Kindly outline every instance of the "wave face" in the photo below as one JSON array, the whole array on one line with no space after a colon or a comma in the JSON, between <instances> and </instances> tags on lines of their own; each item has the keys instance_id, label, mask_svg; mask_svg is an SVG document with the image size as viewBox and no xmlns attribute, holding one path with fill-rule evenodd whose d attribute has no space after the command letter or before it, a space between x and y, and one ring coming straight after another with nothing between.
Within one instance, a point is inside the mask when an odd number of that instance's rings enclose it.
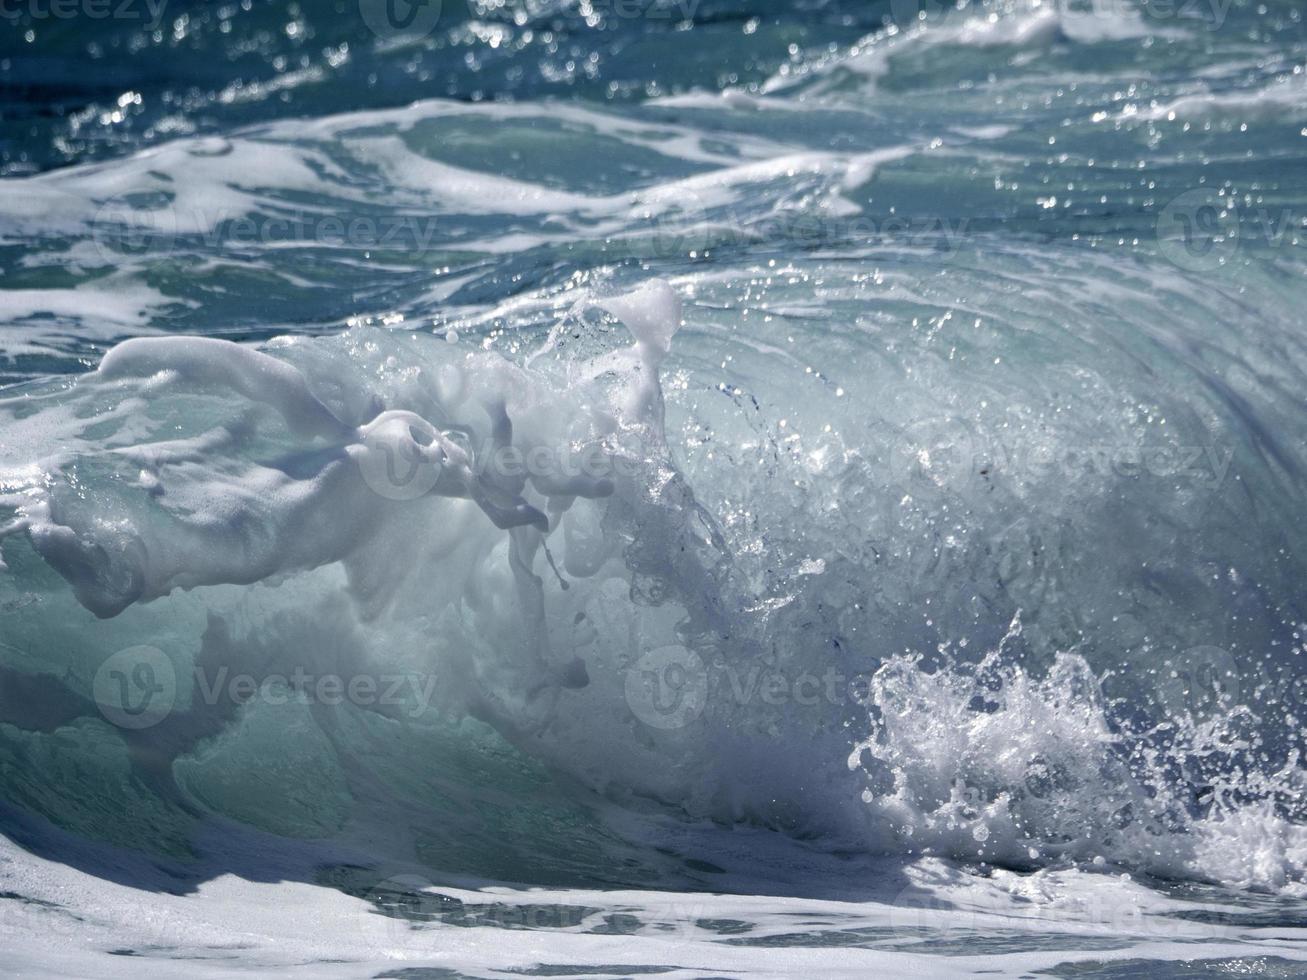
<instances>
[{"instance_id":1,"label":"wave face","mask_svg":"<svg viewBox=\"0 0 1307 980\"><path fill-rule=\"evenodd\" d=\"M0 300L9 386L0 392L0 829L27 848L112 879L141 856L180 880L250 872L237 853L311 854L304 867L399 864L439 879L572 887L703 888L855 859L994 875L1115 875L1295 898L1307 894L1304 626L1307 348L1302 329L1307 40L1296 4L843 4L651 3L629 18L609 4L446 5L427 33L370 33L360 16L259 3L169 11L165 27L115 23L95 40L49 22L0 71L41 73L53 89L17 99L25 132L0 144ZM98 92L73 71L90 43ZM745 854L763 831L794 849ZM268 859L267 875L295 878L289 858Z\"/></svg>"}]
</instances>

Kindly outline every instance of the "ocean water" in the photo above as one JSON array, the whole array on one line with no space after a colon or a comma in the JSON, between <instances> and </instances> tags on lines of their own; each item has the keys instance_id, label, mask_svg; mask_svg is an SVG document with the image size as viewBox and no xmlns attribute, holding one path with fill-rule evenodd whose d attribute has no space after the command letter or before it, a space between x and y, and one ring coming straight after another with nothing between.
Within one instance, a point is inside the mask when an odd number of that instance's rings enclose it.
<instances>
[{"instance_id":1,"label":"ocean water","mask_svg":"<svg viewBox=\"0 0 1307 980\"><path fill-rule=\"evenodd\" d=\"M593 977L1307 976L1307 535L1301 515L1307 476L1307 12L1291 0L1058 0L948 4L934 0L478 0L184 3L179 0L20 0L0 9L0 972L20 976Z\"/></svg>"}]
</instances>

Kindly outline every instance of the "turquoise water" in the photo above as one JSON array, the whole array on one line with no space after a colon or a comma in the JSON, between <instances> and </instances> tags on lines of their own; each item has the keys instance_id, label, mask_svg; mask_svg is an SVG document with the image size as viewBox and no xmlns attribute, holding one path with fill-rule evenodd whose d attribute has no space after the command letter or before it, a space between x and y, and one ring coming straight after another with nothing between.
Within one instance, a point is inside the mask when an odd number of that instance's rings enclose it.
<instances>
[{"instance_id":1,"label":"turquoise water","mask_svg":"<svg viewBox=\"0 0 1307 980\"><path fill-rule=\"evenodd\" d=\"M300 970L307 975L950 975L1300 975L1307 891L1301 497L1307 459L1302 306L1307 208L1307 32L1292 2L821 3L559 3L124 4L102 19L89 1L74 8L23 3L0 14L0 829L5 950L31 975L108 975L129 969ZM52 932L77 939L56 957L38 941Z\"/></svg>"}]
</instances>

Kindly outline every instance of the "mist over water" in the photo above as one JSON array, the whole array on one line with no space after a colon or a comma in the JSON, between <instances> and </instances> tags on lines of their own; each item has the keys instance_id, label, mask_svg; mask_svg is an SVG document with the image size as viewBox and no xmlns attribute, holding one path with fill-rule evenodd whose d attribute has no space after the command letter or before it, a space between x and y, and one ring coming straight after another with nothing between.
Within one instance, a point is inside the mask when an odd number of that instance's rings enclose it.
<instances>
[{"instance_id":1,"label":"mist over water","mask_svg":"<svg viewBox=\"0 0 1307 980\"><path fill-rule=\"evenodd\" d=\"M1302 968L1307 861L1302 495L1307 458L1302 309L1307 203L1307 31L1293 2L789 3L640 0L582 3L122 4L107 15L81 5L17 4L0 11L0 868L5 949L35 975L104 972L115 948L166 966L220 948L233 970L300 968L314 975L385 975L400 962L453 975L836 974L1184 975L1184 968L1291 976ZM38 940L62 929L80 944L50 960ZM255 906L261 925L242 946L235 922Z\"/></svg>"}]
</instances>

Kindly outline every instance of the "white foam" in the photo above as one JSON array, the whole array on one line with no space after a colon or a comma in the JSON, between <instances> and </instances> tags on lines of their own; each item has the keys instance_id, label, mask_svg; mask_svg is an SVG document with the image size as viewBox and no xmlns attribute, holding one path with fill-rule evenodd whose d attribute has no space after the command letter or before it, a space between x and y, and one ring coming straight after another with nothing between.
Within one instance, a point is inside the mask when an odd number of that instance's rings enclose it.
<instances>
[{"instance_id":1,"label":"white foam","mask_svg":"<svg viewBox=\"0 0 1307 980\"><path fill-rule=\"evenodd\" d=\"M0 836L0 885L12 896L4 931L7 969L31 977L131 977L173 969L184 960L188 976L225 977L285 973L344 978L410 969L516 973L603 964L604 976L632 975L651 967L670 977L834 976L1023 977L1042 971L1142 960L1246 959L1248 969L1267 956L1305 963L1307 929L1223 923L1230 910L1217 904L1175 902L1111 876L1074 874L972 878L931 860L907 867L901 892L869 900L618 890L436 886L414 872L395 876L390 888L404 888L382 915L380 904L300 881L259 882L226 875L202 882L189 894L120 884L29 855ZM454 925L420 914L445 902L481 915L485 924ZM991 949L958 949L978 933L1003 939ZM615 916L633 924L631 933L614 933L604 924ZM726 943L714 924L730 922L735 930Z\"/></svg>"},{"instance_id":2,"label":"white foam","mask_svg":"<svg viewBox=\"0 0 1307 980\"><path fill-rule=\"evenodd\" d=\"M892 822L902 845L912 853L939 853L1014 866L1069 859L1085 862L1100 859L1170 878L1193 878L1294 896L1307 892L1307 829L1276 812L1275 797L1294 793L1296 758L1287 758L1283 773L1271 778L1231 763L1209 788L1213 805L1199 817L1172 775L1197 759L1236 755L1243 744L1236 710L1205 723L1176 717L1180 735L1166 748L1151 745L1147 733L1131 735L1110 724L1098 681L1082 657L1062 653L1043 678L1006 659L1002 644L977 665L925 671L911 658L892 658L877 674L870 689L877 720L870 738L855 747L848 764L890 781L888 791L865 794L869 808ZM1018 619L1007 639L1021 634Z\"/></svg>"}]
</instances>

